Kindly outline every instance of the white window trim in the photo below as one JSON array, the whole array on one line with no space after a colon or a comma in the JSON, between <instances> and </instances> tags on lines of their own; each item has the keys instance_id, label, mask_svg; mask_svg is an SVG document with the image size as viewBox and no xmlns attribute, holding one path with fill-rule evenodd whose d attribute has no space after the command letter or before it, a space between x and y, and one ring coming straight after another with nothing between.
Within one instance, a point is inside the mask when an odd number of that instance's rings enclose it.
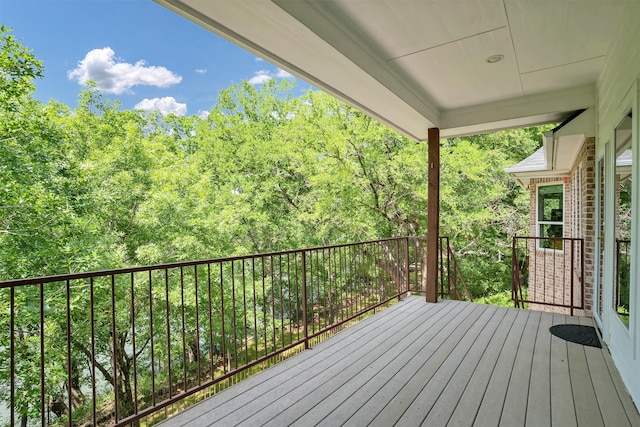
<instances>
[{"instance_id":1,"label":"white window trim","mask_svg":"<svg viewBox=\"0 0 640 427\"><path fill-rule=\"evenodd\" d=\"M571 180L571 221L571 237L583 238L582 223L582 181L583 167L581 162L578 167L572 175Z\"/></svg>"},{"instance_id":2,"label":"white window trim","mask_svg":"<svg viewBox=\"0 0 640 427\"><path fill-rule=\"evenodd\" d=\"M536 223L535 227L536 227L535 233L536 237L545 237L540 235L540 225L562 225L562 237L564 237L565 231L566 200L566 184L562 181L555 181L553 182L538 183L536 187L536 203L535 207ZM539 191L540 187L551 186L554 185L562 185L562 196L563 204L562 221L539 221ZM551 251L562 251L562 249L545 248L541 246L542 240L538 240L536 247L538 250Z\"/></svg>"}]
</instances>

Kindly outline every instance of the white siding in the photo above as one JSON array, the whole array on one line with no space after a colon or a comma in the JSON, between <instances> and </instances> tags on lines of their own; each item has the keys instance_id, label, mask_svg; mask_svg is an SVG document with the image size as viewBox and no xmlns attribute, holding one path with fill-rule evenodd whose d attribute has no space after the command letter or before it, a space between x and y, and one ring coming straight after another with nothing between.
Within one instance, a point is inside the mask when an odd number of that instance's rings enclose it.
<instances>
[{"instance_id":1,"label":"white siding","mask_svg":"<svg viewBox=\"0 0 640 427\"><path fill-rule=\"evenodd\" d=\"M632 285L631 296L632 311L628 331L619 321L611 308L613 289L614 248L613 241L615 234L614 205L615 185L615 148L614 143L607 145L613 138L615 128L626 113L632 108L634 121L633 150L634 159L633 170L635 177L639 176L638 117L640 113L638 102L638 82L640 75L640 2L629 2L626 20L619 30L619 35L607 56L606 66L597 83L598 128L597 130L596 161L604 155L605 147L608 147L605 184L607 187L604 207L605 231L605 262L602 281L604 296L603 334L609 346L612 355L636 404L640 404L640 319L638 313L640 306L640 294L637 289L640 274L638 262L632 265L631 280ZM638 212L638 197L633 198L632 240L632 251L634 260L638 260L638 240L640 236ZM637 178L635 178L633 194L638 194Z\"/></svg>"}]
</instances>

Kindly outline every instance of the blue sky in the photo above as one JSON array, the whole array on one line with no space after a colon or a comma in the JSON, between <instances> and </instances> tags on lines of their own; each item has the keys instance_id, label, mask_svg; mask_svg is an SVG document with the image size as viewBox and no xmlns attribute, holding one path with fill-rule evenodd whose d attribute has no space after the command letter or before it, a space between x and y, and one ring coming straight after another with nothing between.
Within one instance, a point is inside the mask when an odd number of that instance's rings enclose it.
<instances>
[{"instance_id":1,"label":"blue sky","mask_svg":"<svg viewBox=\"0 0 640 427\"><path fill-rule=\"evenodd\" d=\"M253 84L260 84L271 78L287 78L291 75L265 61L149 0L0 0L0 24L13 28L12 34L24 45L30 48L37 58L43 62L45 78L37 81L36 97L46 104L51 98L75 108L84 82L89 79L96 81L99 88L106 97L120 100L124 109L137 108L170 112L181 115L206 114L215 103L218 91L246 79ZM302 81L297 79L297 90L301 92L310 87Z\"/></svg>"}]
</instances>

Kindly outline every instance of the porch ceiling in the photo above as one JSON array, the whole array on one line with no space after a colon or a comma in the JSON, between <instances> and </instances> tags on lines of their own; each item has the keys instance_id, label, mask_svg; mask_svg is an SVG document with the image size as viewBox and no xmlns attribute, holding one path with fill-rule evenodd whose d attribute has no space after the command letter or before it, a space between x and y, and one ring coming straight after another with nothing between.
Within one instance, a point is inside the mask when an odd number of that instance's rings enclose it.
<instances>
[{"instance_id":1,"label":"porch ceiling","mask_svg":"<svg viewBox=\"0 0 640 427\"><path fill-rule=\"evenodd\" d=\"M417 140L426 139L428 127L440 127L442 137L562 120L576 110L593 106L595 102L595 86L620 23L630 2L614 0L604 1L563 0L534 2L522 0L442 0L412 1L390 0L363 1L343 0L256 0L252 1L154 0L394 127ZM486 59L494 55L503 55L504 59L491 65Z\"/></svg>"}]
</instances>

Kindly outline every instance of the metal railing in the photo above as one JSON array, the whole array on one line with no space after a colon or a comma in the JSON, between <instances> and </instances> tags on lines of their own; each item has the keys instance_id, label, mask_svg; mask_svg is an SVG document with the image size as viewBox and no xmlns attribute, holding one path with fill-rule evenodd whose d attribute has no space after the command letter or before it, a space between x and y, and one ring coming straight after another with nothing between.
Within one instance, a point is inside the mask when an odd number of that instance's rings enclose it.
<instances>
[{"instance_id":1,"label":"metal railing","mask_svg":"<svg viewBox=\"0 0 640 427\"><path fill-rule=\"evenodd\" d=\"M512 297L516 307L543 310L547 307L559 307L565 309L573 316L575 309L585 309L584 292L584 240L580 238L564 238L520 237L515 236L513 240L512 249Z\"/></svg>"},{"instance_id":2,"label":"metal railing","mask_svg":"<svg viewBox=\"0 0 640 427\"><path fill-rule=\"evenodd\" d=\"M456 259L454 252L450 244L449 236L441 236L439 239L439 265L440 269L439 276L439 296L443 298L459 300L466 300L473 303L473 299Z\"/></svg>"},{"instance_id":3,"label":"metal railing","mask_svg":"<svg viewBox=\"0 0 640 427\"><path fill-rule=\"evenodd\" d=\"M262 254L16 280L0 282L0 364L4 373L0 377L0 405L6 405L10 424L73 425L130 425L153 424L179 409L176 405L202 399L221 387L304 349L353 320L410 292L424 292L425 238L404 237L364 242ZM441 238L440 295L452 295L452 255L447 238Z\"/></svg>"}]
</instances>

